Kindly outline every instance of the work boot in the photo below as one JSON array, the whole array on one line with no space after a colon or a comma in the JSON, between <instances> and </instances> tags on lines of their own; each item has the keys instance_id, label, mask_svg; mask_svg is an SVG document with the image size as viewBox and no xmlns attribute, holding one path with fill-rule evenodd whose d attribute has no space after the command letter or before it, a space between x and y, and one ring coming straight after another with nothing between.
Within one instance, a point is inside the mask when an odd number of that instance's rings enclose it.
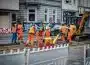
<instances>
[{"instance_id":1,"label":"work boot","mask_svg":"<svg viewBox=\"0 0 90 65\"><path fill-rule=\"evenodd\" d=\"M22 45L24 42L22 39L21 41Z\"/></svg>"},{"instance_id":2,"label":"work boot","mask_svg":"<svg viewBox=\"0 0 90 65\"><path fill-rule=\"evenodd\" d=\"M17 44L20 44L20 40L18 40Z\"/></svg>"},{"instance_id":3,"label":"work boot","mask_svg":"<svg viewBox=\"0 0 90 65\"><path fill-rule=\"evenodd\" d=\"M73 45L72 44L72 42L69 42L69 46Z\"/></svg>"}]
</instances>

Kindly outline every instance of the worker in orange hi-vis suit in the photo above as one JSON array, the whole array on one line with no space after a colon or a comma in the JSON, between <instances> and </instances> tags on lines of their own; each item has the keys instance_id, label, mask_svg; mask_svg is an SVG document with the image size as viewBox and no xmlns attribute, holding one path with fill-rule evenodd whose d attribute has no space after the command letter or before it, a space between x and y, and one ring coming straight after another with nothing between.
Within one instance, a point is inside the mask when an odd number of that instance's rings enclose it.
<instances>
[{"instance_id":1,"label":"worker in orange hi-vis suit","mask_svg":"<svg viewBox=\"0 0 90 65\"><path fill-rule=\"evenodd\" d=\"M35 36L35 29L34 25L32 25L29 30L28 35L28 41L27 39L28 46L29 44L32 49L34 46L34 42L35 38L34 40Z\"/></svg>"},{"instance_id":2,"label":"worker in orange hi-vis suit","mask_svg":"<svg viewBox=\"0 0 90 65\"><path fill-rule=\"evenodd\" d=\"M38 46L41 50L42 48L44 44L43 45L44 41L43 43L44 33L44 31L42 27L36 32L36 37L38 45Z\"/></svg>"},{"instance_id":3,"label":"worker in orange hi-vis suit","mask_svg":"<svg viewBox=\"0 0 90 65\"><path fill-rule=\"evenodd\" d=\"M61 36L61 40L64 41L66 40L67 35L68 31L67 26L66 24L62 24L60 31L61 31L62 35Z\"/></svg>"},{"instance_id":4,"label":"worker in orange hi-vis suit","mask_svg":"<svg viewBox=\"0 0 90 65\"><path fill-rule=\"evenodd\" d=\"M72 43L72 38L76 31L76 26L73 24L71 24L69 28L68 34L68 38L67 38L70 44Z\"/></svg>"},{"instance_id":5,"label":"worker in orange hi-vis suit","mask_svg":"<svg viewBox=\"0 0 90 65\"><path fill-rule=\"evenodd\" d=\"M17 28L18 39L19 43L23 42L23 27L21 23L18 23Z\"/></svg>"},{"instance_id":6,"label":"worker in orange hi-vis suit","mask_svg":"<svg viewBox=\"0 0 90 65\"><path fill-rule=\"evenodd\" d=\"M46 26L45 35L45 49L47 47L51 48L50 47L53 42L51 36L51 32L50 27Z\"/></svg>"}]
</instances>

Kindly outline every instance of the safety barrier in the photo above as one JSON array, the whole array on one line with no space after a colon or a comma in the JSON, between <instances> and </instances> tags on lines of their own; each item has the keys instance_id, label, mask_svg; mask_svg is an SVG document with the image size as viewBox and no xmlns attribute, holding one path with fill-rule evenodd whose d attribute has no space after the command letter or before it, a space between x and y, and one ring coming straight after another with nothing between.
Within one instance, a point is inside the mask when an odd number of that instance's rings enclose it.
<instances>
[{"instance_id":1,"label":"safety barrier","mask_svg":"<svg viewBox=\"0 0 90 65\"><path fill-rule=\"evenodd\" d=\"M62 44L58 45L54 46L55 47L50 46L50 49L48 46L47 48L43 47L42 49L38 48L34 48L30 49L27 50L31 53L39 52L48 51L55 49L58 49L68 47L68 44Z\"/></svg>"},{"instance_id":2,"label":"safety barrier","mask_svg":"<svg viewBox=\"0 0 90 65\"><path fill-rule=\"evenodd\" d=\"M0 34L3 33L1 34L6 34L11 33L11 28L0 28Z\"/></svg>"},{"instance_id":3,"label":"safety barrier","mask_svg":"<svg viewBox=\"0 0 90 65\"><path fill-rule=\"evenodd\" d=\"M31 50L30 48L27 48L27 50L26 50L26 64L25 65L52 65L53 62L51 63L51 61L53 61L56 60L57 63L57 60L60 58L57 58L57 59L54 58L55 59L48 60L43 62L43 61L40 61L39 63L35 63L35 64L30 64L31 60L30 60L31 57L30 56L32 56L33 54L36 54L36 55L40 53L44 54L44 51L46 55L50 51L50 52L53 52L53 51L58 50L59 51L61 49L63 50L64 48L65 52L66 52L66 55L68 54L68 44L60 44L60 45L57 45L53 47L51 45L50 48L48 47L47 48L44 47L41 50L40 48L32 48ZM49 64L44 64L48 62L50 62ZM65 59L63 59L66 62L66 58ZM53 65L57 65L57 64L53 64ZM58 63L61 63L58 61ZM60 64L59 64L60 65Z\"/></svg>"},{"instance_id":4,"label":"safety barrier","mask_svg":"<svg viewBox=\"0 0 90 65\"><path fill-rule=\"evenodd\" d=\"M7 55L16 54L25 53L26 49L27 48L9 48L11 49L7 48L5 49L0 49L0 56L3 55ZM31 53L39 52L48 51L50 50L63 48L68 47L68 44L63 44L65 45L60 44L62 45L57 45L53 47L51 45L50 49L48 46L47 48L43 47L42 49L38 48L31 48L33 49L28 48L28 51Z\"/></svg>"},{"instance_id":5,"label":"safety barrier","mask_svg":"<svg viewBox=\"0 0 90 65\"><path fill-rule=\"evenodd\" d=\"M84 63L83 59L80 58L75 60L71 59L69 58L71 57L61 57L53 59L40 62L39 62L32 64L28 64L31 65L84 65Z\"/></svg>"},{"instance_id":6,"label":"safety barrier","mask_svg":"<svg viewBox=\"0 0 90 65\"><path fill-rule=\"evenodd\" d=\"M2 56L7 55L20 54L25 53L25 48L19 49L21 48L14 48L8 49L9 48L5 49L0 49L0 56L4 55Z\"/></svg>"},{"instance_id":7,"label":"safety barrier","mask_svg":"<svg viewBox=\"0 0 90 65\"><path fill-rule=\"evenodd\" d=\"M82 46L83 47L83 50L84 52L82 52L84 56L82 56L80 57L80 55L70 55L70 56L62 56L62 57L54 58L49 60L41 61L32 64L32 63L30 64L30 59L31 57L30 56L32 56L31 54L33 54L33 53L37 53L38 56L38 52L46 51L47 52L47 51L51 51L51 48L52 50L55 50L55 49L67 48L68 49L67 47L68 47L68 44L65 44L63 45L61 44L61 45L54 46L54 48L51 47L49 48L48 47L46 49L44 48L40 50L39 48L37 50L36 48L33 48L31 51L30 49L27 49L27 51L28 53L27 53L27 64L26 65L90 65L90 58L86 58L86 49L89 48L89 45L84 45L84 46ZM75 49L75 51L77 50L78 52L77 52L79 54L79 51L77 49ZM33 56L37 57L34 54ZM81 49L77 47L75 48ZM62 52L60 51L62 53ZM80 46L81 47L81 46ZM81 48L82 49L82 48ZM75 53L76 54L76 53Z\"/></svg>"},{"instance_id":8,"label":"safety barrier","mask_svg":"<svg viewBox=\"0 0 90 65\"><path fill-rule=\"evenodd\" d=\"M0 64L5 65L25 65L25 48L8 48L4 49L0 49Z\"/></svg>"},{"instance_id":9,"label":"safety barrier","mask_svg":"<svg viewBox=\"0 0 90 65\"><path fill-rule=\"evenodd\" d=\"M90 44L87 44L85 48L86 49L85 58L84 64L85 63L84 65L90 65Z\"/></svg>"},{"instance_id":10,"label":"safety barrier","mask_svg":"<svg viewBox=\"0 0 90 65\"><path fill-rule=\"evenodd\" d=\"M89 65L90 65L90 57L89 57L87 58L86 59L86 63L84 64Z\"/></svg>"},{"instance_id":11,"label":"safety barrier","mask_svg":"<svg viewBox=\"0 0 90 65\"><path fill-rule=\"evenodd\" d=\"M0 49L0 59L2 59L1 57L5 56L4 59L7 65L8 64L11 62L9 61L10 59L14 61L12 62L11 61L12 65L15 65L12 63L15 62L16 60L14 58L16 58L17 59L17 62L18 61L21 60L23 63L24 64L20 63L22 64L16 64L19 65L71 65L69 64L76 65L74 64L78 65L80 64L83 65L90 65L90 58L84 58L81 59L80 57L80 60L78 56L77 58L79 59L74 60L76 57L74 57L73 56L73 61L72 60L72 58L68 57L70 56L64 56L56 58L54 58L50 60L43 61L37 62L33 64L29 64L30 62L30 57L31 59L30 55L36 53L36 54L40 52L45 52L55 50L61 49L62 47L62 50L66 48L67 50L68 48L68 44L60 44L62 45L57 45L53 47L47 48L49 47L45 48L43 47L42 49L38 48L31 48L33 49L27 48L12 48L4 49ZM17 57L14 57L16 54L18 57L19 58L20 53L21 55L20 59L19 59L18 60L17 58ZM5 60L6 58L5 57L9 58L7 59L9 60ZM76 63L73 63L72 62L74 62ZM60 50L59 52L61 52ZM64 50L63 52L65 52ZM85 59L85 61L83 60ZM1 64L1 60L0 61ZM12 57L9 57L10 56ZM9 62L6 62L7 61Z\"/></svg>"}]
</instances>

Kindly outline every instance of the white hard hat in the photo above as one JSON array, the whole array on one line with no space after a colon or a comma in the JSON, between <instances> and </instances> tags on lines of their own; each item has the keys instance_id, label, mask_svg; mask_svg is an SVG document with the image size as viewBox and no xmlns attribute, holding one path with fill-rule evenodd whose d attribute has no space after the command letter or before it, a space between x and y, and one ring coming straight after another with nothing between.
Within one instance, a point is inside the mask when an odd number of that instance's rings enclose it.
<instances>
[{"instance_id":1,"label":"white hard hat","mask_svg":"<svg viewBox=\"0 0 90 65\"><path fill-rule=\"evenodd\" d=\"M46 29L50 29L50 27L48 26L46 26Z\"/></svg>"},{"instance_id":2,"label":"white hard hat","mask_svg":"<svg viewBox=\"0 0 90 65\"><path fill-rule=\"evenodd\" d=\"M61 29L63 27L61 26L58 28Z\"/></svg>"}]
</instances>

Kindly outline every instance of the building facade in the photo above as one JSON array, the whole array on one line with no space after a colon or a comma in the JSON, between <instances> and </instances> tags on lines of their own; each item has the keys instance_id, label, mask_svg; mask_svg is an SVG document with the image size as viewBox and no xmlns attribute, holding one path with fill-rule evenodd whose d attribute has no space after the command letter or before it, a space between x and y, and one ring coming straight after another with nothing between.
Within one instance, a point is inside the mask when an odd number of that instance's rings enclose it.
<instances>
[{"instance_id":1,"label":"building facade","mask_svg":"<svg viewBox=\"0 0 90 65\"><path fill-rule=\"evenodd\" d=\"M62 0L62 22L67 23L65 24L69 24L74 23L74 22L78 16L78 0Z\"/></svg>"},{"instance_id":2,"label":"building facade","mask_svg":"<svg viewBox=\"0 0 90 65\"><path fill-rule=\"evenodd\" d=\"M11 25L12 21L16 21L16 15L13 13L17 13L15 12L19 11L19 0L0 0L0 28L7 28L7 29L11 28Z\"/></svg>"},{"instance_id":3,"label":"building facade","mask_svg":"<svg viewBox=\"0 0 90 65\"><path fill-rule=\"evenodd\" d=\"M78 7L79 11L79 14L83 14L85 12L90 12L90 0L79 0L78 5L79 3ZM90 16L89 16L87 21L86 24L87 27L90 27Z\"/></svg>"},{"instance_id":4,"label":"building facade","mask_svg":"<svg viewBox=\"0 0 90 65\"><path fill-rule=\"evenodd\" d=\"M40 21L47 23L53 22L58 23L56 22L61 22L61 3L60 5L61 1L62 0L20 0L20 10L19 14L23 17L24 17L24 22L30 23L33 22L42 22Z\"/></svg>"},{"instance_id":5,"label":"building facade","mask_svg":"<svg viewBox=\"0 0 90 65\"><path fill-rule=\"evenodd\" d=\"M79 10L79 14L81 14L86 11L89 12L90 10L90 0L79 0L78 4L80 4L78 6Z\"/></svg>"}]
</instances>

